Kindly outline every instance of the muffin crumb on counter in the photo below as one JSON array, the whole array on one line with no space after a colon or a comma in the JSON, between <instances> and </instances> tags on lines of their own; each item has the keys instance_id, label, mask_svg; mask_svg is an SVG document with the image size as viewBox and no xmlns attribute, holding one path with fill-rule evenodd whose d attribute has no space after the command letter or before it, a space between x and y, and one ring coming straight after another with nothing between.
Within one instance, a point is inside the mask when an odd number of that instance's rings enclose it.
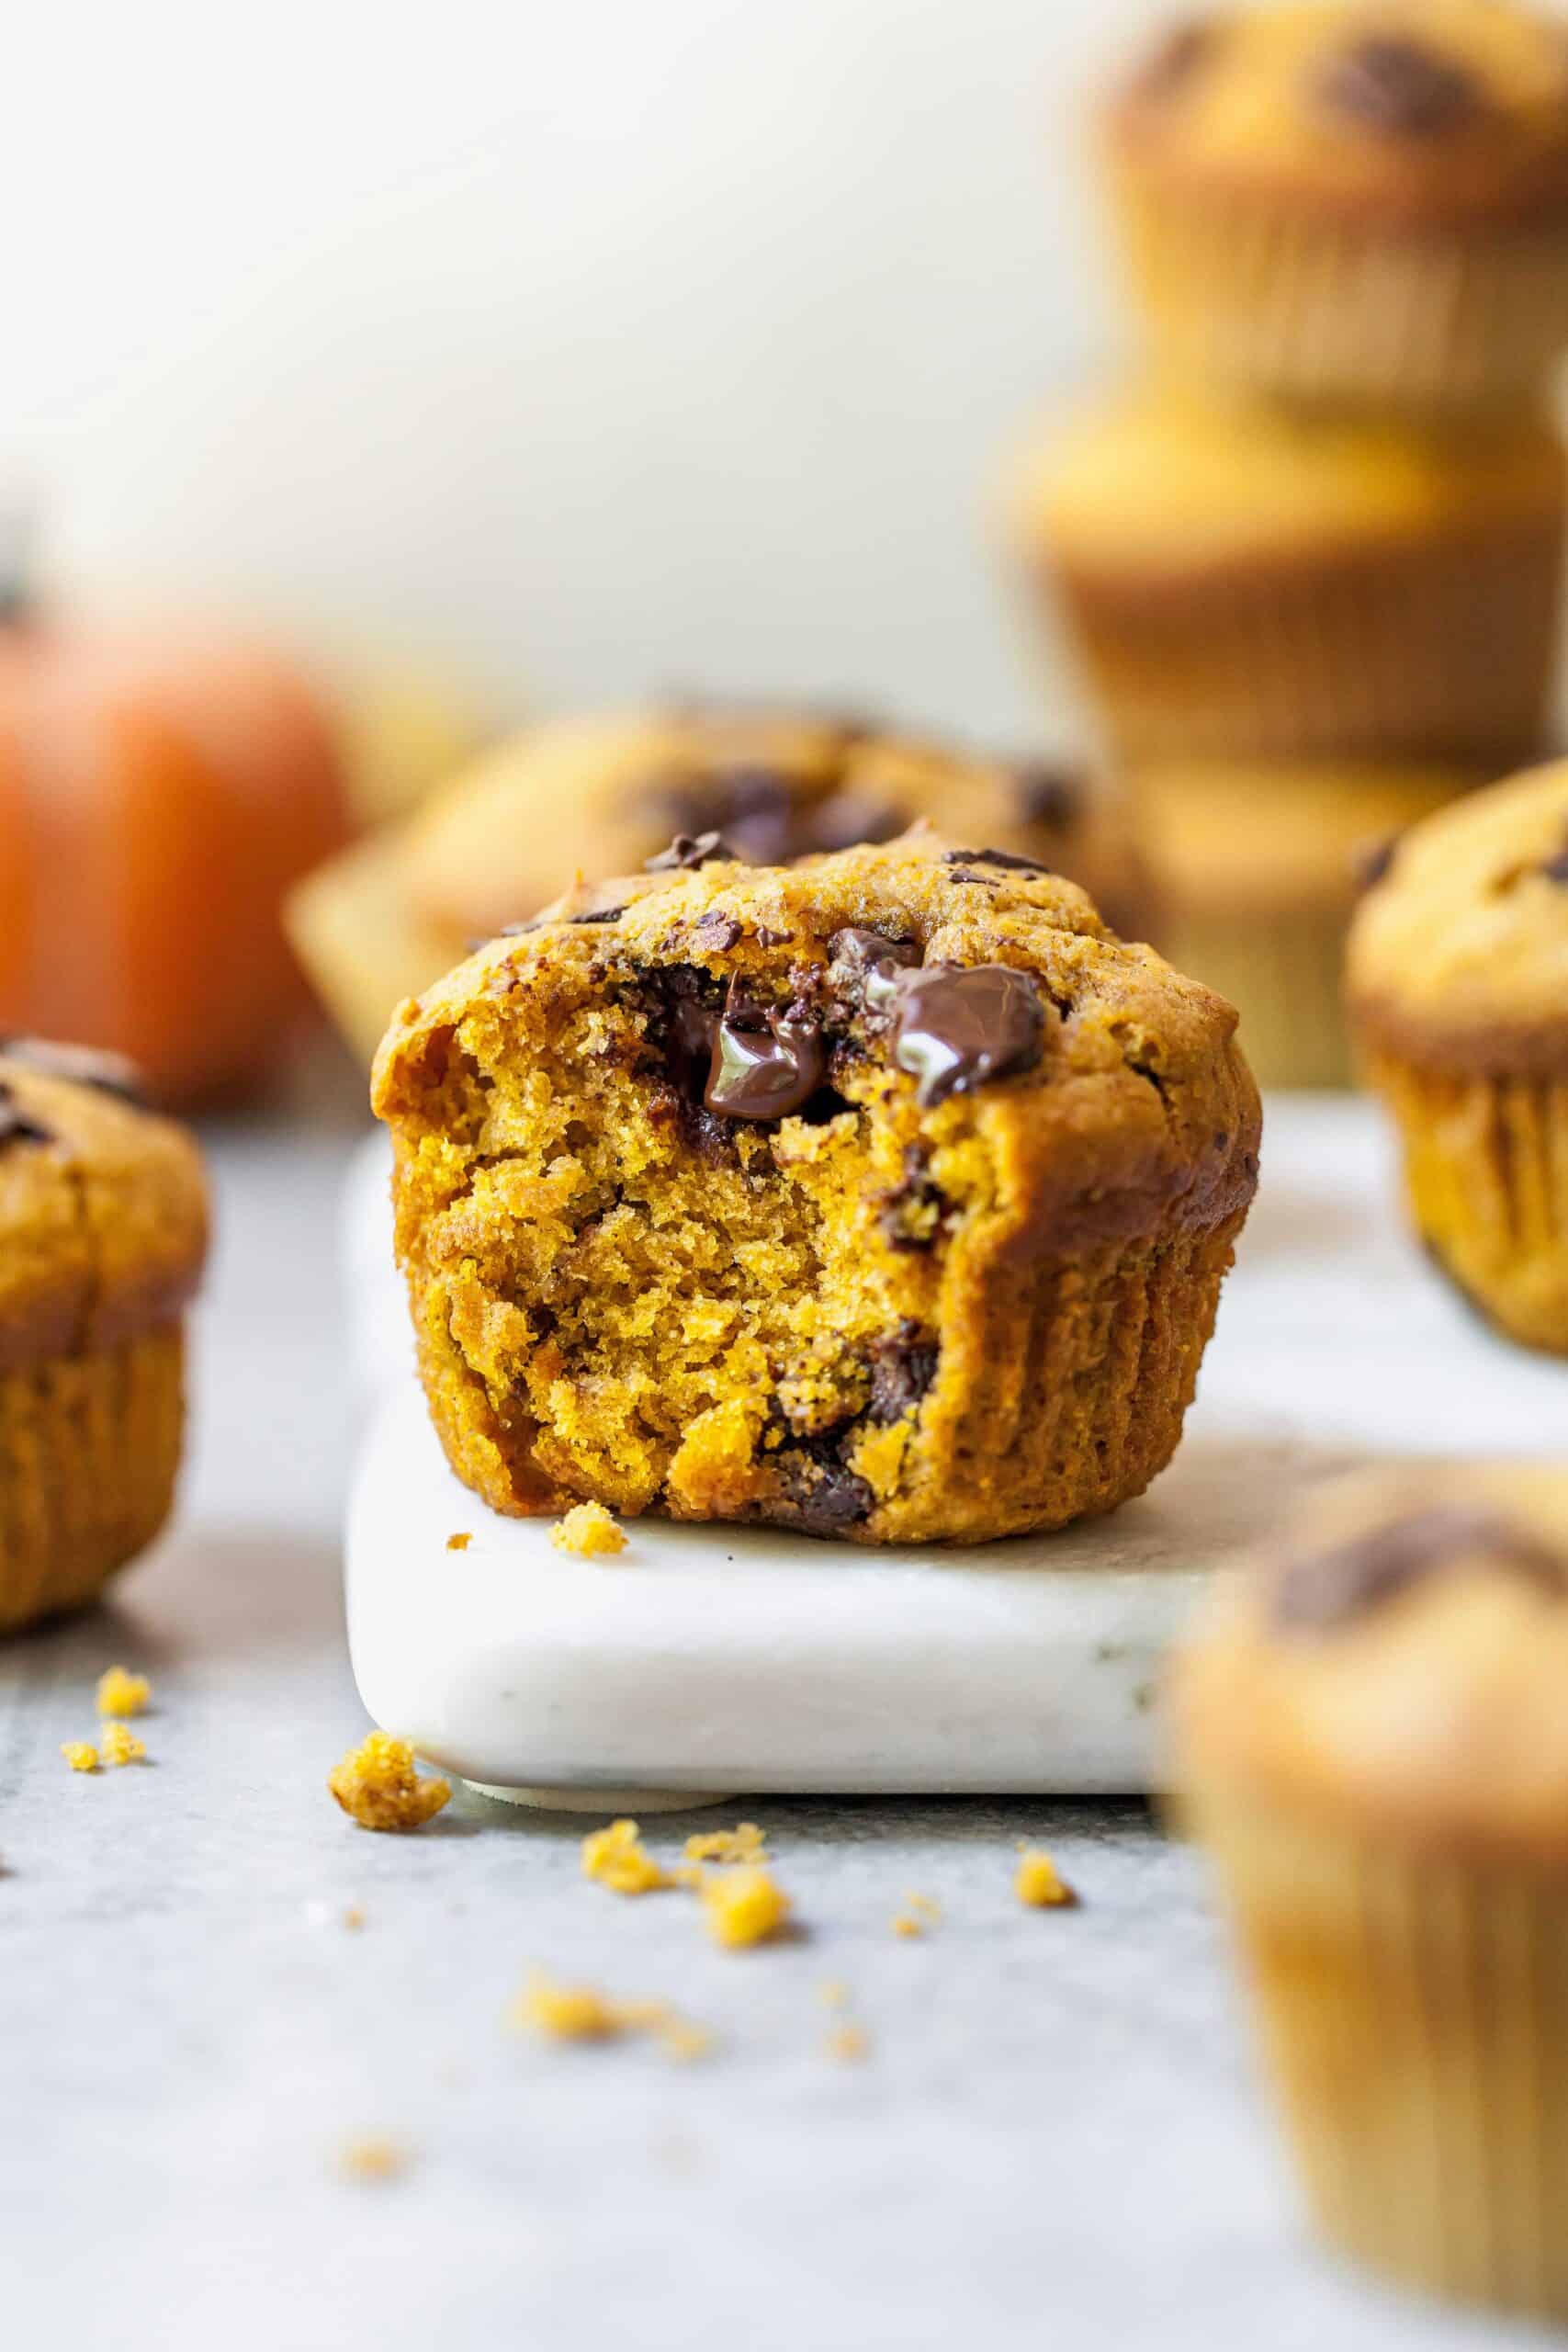
<instances>
[{"instance_id":1,"label":"muffin crumb on counter","mask_svg":"<svg viewBox=\"0 0 1568 2352\"><path fill-rule=\"evenodd\" d=\"M556 1982L536 1967L509 2011L509 2023L552 2040L565 2041L607 2041L631 2032L646 2032L656 2038L670 2055L685 2061L702 2054L713 2044L710 2032L682 2018L665 2002L616 2002L592 1985L570 1985Z\"/></svg>"},{"instance_id":2,"label":"muffin crumb on counter","mask_svg":"<svg viewBox=\"0 0 1568 2352\"><path fill-rule=\"evenodd\" d=\"M694 1833L685 1840L684 1858L689 1863L760 1864L768 1860L764 1831L756 1823L741 1822L732 1830L722 1829L706 1833Z\"/></svg>"},{"instance_id":3,"label":"muffin crumb on counter","mask_svg":"<svg viewBox=\"0 0 1568 2352\"><path fill-rule=\"evenodd\" d=\"M1077 1905L1078 1898L1074 1889L1062 1879L1051 1856L1043 1849L1022 1846L1013 1882L1014 1892L1019 1902L1027 1907L1068 1907Z\"/></svg>"},{"instance_id":4,"label":"muffin crumb on counter","mask_svg":"<svg viewBox=\"0 0 1568 2352\"><path fill-rule=\"evenodd\" d=\"M851 2064L863 2061L870 2052L870 2038L862 2026L852 2022L843 2022L834 2027L827 2036L824 2046L827 2055L837 2064Z\"/></svg>"},{"instance_id":5,"label":"muffin crumb on counter","mask_svg":"<svg viewBox=\"0 0 1568 2352\"><path fill-rule=\"evenodd\" d=\"M339 2159L340 2168L345 2177L357 2182L373 2183L391 2181L403 2176L410 2167L412 2157L407 2148L389 2138L378 2134L348 2140L342 2148Z\"/></svg>"},{"instance_id":6,"label":"muffin crumb on counter","mask_svg":"<svg viewBox=\"0 0 1568 2352\"><path fill-rule=\"evenodd\" d=\"M640 1842L637 1822L623 1817L585 1837L581 1847L582 1874L617 1894L631 1895L668 1888L677 1883L656 1862Z\"/></svg>"},{"instance_id":7,"label":"muffin crumb on counter","mask_svg":"<svg viewBox=\"0 0 1568 2352\"><path fill-rule=\"evenodd\" d=\"M894 1934L904 1939L915 1939L922 1936L942 1920L942 1908L936 1898L916 1892L906 1896L904 1908L893 1917L892 1928Z\"/></svg>"},{"instance_id":8,"label":"muffin crumb on counter","mask_svg":"<svg viewBox=\"0 0 1568 2352\"><path fill-rule=\"evenodd\" d=\"M462 1552L468 1549L472 1541L471 1532L465 1531L457 1531L448 1535L446 1547L450 1552Z\"/></svg>"},{"instance_id":9,"label":"muffin crumb on counter","mask_svg":"<svg viewBox=\"0 0 1568 2352\"><path fill-rule=\"evenodd\" d=\"M101 1717L133 1717L144 1710L151 1697L152 1686L149 1679L115 1663L99 1677L96 1695L96 1711Z\"/></svg>"},{"instance_id":10,"label":"muffin crumb on counter","mask_svg":"<svg viewBox=\"0 0 1568 2352\"><path fill-rule=\"evenodd\" d=\"M147 1760L145 1744L120 1721L109 1718L101 1724L99 1747L102 1761L108 1767L118 1767Z\"/></svg>"},{"instance_id":11,"label":"muffin crumb on counter","mask_svg":"<svg viewBox=\"0 0 1568 2352\"><path fill-rule=\"evenodd\" d=\"M774 1938L784 1927L792 1910L791 1899L761 1864L747 1864L705 1877L699 1889L710 1934L720 1946L736 1950Z\"/></svg>"},{"instance_id":12,"label":"muffin crumb on counter","mask_svg":"<svg viewBox=\"0 0 1568 2352\"><path fill-rule=\"evenodd\" d=\"M573 1506L552 1528L550 1541L556 1548L587 1557L617 1554L626 1547L626 1534L612 1512L595 1499Z\"/></svg>"},{"instance_id":13,"label":"muffin crumb on counter","mask_svg":"<svg viewBox=\"0 0 1568 2352\"><path fill-rule=\"evenodd\" d=\"M99 1768L99 1755L96 1747L89 1742L75 1741L62 1744L61 1753L73 1772L95 1773Z\"/></svg>"},{"instance_id":14,"label":"muffin crumb on counter","mask_svg":"<svg viewBox=\"0 0 1568 2352\"><path fill-rule=\"evenodd\" d=\"M341 1807L364 1828L379 1831L408 1831L423 1826L446 1804L451 1795L450 1782L441 1778L419 1779L411 1745L379 1729L371 1732L358 1748L348 1751L328 1778L328 1788Z\"/></svg>"}]
</instances>

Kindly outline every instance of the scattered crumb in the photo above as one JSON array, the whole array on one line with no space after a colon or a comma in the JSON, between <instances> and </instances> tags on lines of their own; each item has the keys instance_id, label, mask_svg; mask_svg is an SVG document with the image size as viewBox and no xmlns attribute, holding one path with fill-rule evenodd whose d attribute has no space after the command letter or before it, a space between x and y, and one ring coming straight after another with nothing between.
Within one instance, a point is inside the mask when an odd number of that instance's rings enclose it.
<instances>
[{"instance_id":1,"label":"scattered crumb","mask_svg":"<svg viewBox=\"0 0 1568 2352\"><path fill-rule=\"evenodd\" d=\"M76 1772L90 1773L98 1770L99 1764L98 1751L92 1744L79 1741L62 1744L61 1752L72 1770Z\"/></svg>"},{"instance_id":2,"label":"scattered crumb","mask_svg":"<svg viewBox=\"0 0 1568 2352\"><path fill-rule=\"evenodd\" d=\"M709 1930L716 1943L728 1948L748 1947L773 1937L784 1924L791 1909L790 1899L761 1865L744 1865L703 1879L700 1888Z\"/></svg>"},{"instance_id":3,"label":"scattered crumb","mask_svg":"<svg viewBox=\"0 0 1568 2352\"><path fill-rule=\"evenodd\" d=\"M1074 1890L1061 1878L1050 1855L1043 1849L1022 1847L1013 1883L1015 1895L1021 1904L1033 1907L1056 1907L1076 1905L1077 1898Z\"/></svg>"},{"instance_id":4,"label":"scattered crumb","mask_svg":"<svg viewBox=\"0 0 1568 2352\"><path fill-rule=\"evenodd\" d=\"M869 2052L870 2045L869 2038L863 2028L852 2022L844 2022L833 2028L827 2037L825 2046L827 2054L838 2064L856 2064L863 2060Z\"/></svg>"},{"instance_id":5,"label":"scattered crumb","mask_svg":"<svg viewBox=\"0 0 1568 2352\"><path fill-rule=\"evenodd\" d=\"M340 2168L346 2177L358 2182L378 2183L397 2179L408 2171L411 2161L409 2151L385 2136L367 2136L348 2141L340 2151Z\"/></svg>"},{"instance_id":6,"label":"scattered crumb","mask_svg":"<svg viewBox=\"0 0 1568 2352\"><path fill-rule=\"evenodd\" d=\"M344 1929L354 1931L361 1930L366 1924L367 1916L362 1906L356 1903L345 1906L341 1915L341 1923Z\"/></svg>"},{"instance_id":7,"label":"scattered crumb","mask_svg":"<svg viewBox=\"0 0 1568 2352\"><path fill-rule=\"evenodd\" d=\"M471 1532L456 1532L448 1535L446 1547L449 1552L463 1552L468 1548L472 1540Z\"/></svg>"},{"instance_id":8,"label":"scattered crumb","mask_svg":"<svg viewBox=\"0 0 1568 2352\"><path fill-rule=\"evenodd\" d=\"M587 1877L620 1894L637 1894L669 1887L676 1882L653 1859L640 1843L637 1821L624 1817L584 1838L581 1847L581 1868Z\"/></svg>"},{"instance_id":9,"label":"scattered crumb","mask_svg":"<svg viewBox=\"0 0 1568 2352\"><path fill-rule=\"evenodd\" d=\"M548 2039L569 2041L606 2041L636 2030L651 2034L671 2056L684 2062L702 2055L712 2046L712 2035L682 2018L666 2004L659 2002L616 2002L592 1986L571 1986L554 1983L541 1971L534 1970L508 2015L513 2025L540 2033Z\"/></svg>"},{"instance_id":10,"label":"scattered crumb","mask_svg":"<svg viewBox=\"0 0 1568 2352\"><path fill-rule=\"evenodd\" d=\"M625 1548L626 1538L617 1520L601 1502L590 1500L574 1506L552 1527L550 1540L555 1548L586 1556L617 1554Z\"/></svg>"},{"instance_id":11,"label":"scattered crumb","mask_svg":"<svg viewBox=\"0 0 1568 2352\"><path fill-rule=\"evenodd\" d=\"M130 1718L141 1713L149 1702L152 1686L148 1679L116 1663L103 1673L96 1685L96 1706L99 1716Z\"/></svg>"},{"instance_id":12,"label":"scattered crumb","mask_svg":"<svg viewBox=\"0 0 1568 2352\"><path fill-rule=\"evenodd\" d=\"M941 1905L933 1898L916 1892L906 1895L904 1910L896 1916L892 1923L893 1933L906 1939L921 1937L932 1927L940 1923L942 1917Z\"/></svg>"},{"instance_id":13,"label":"scattered crumb","mask_svg":"<svg viewBox=\"0 0 1568 2352\"><path fill-rule=\"evenodd\" d=\"M818 1986L818 1998L824 2007L834 2009L842 2009L848 2006L850 1998L849 1986L841 1980L827 1980Z\"/></svg>"},{"instance_id":14,"label":"scattered crumb","mask_svg":"<svg viewBox=\"0 0 1568 2352\"><path fill-rule=\"evenodd\" d=\"M117 1720L107 1720L100 1724L100 1743L102 1760L107 1766L117 1767L145 1760L146 1749L142 1740L131 1733L124 1723Z\"/></svg>"},{"instance_id":15,"label":"scattered crumb","mask_svg":"<svg viewBox=\"0 0 1568 2352\"><path fill-rule=\"evenodd\" d=\"M741 1822L732 1830L722 1829L688 1836L683 1853L688 1863L713 1862L722 1864L761 1864L768 1860L764 1833L756 1823Z\"/></svg>"},{"instance_id":16,"label":"scattered crumb","mask_svg":"<svg viewBox=\"0 0 1568 2352\"><path fill-rule=\"evenodd\" d=\"M329 1777L328 1787L339 1805L365 1828L380 1831L407 1831L422 1826L445 1806L451 1795L450 1783L444 1779L417 1777L412 1746L382 1731L372 1731L357 1749L348 1751Z\"/></svg>"}]
</instances>

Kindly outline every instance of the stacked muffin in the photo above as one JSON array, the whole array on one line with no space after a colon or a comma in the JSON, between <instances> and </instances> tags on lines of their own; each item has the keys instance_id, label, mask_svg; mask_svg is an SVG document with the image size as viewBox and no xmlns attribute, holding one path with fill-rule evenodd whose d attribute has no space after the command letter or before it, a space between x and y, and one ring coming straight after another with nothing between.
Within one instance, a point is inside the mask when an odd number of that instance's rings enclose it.
<instances>
[{"instance_id":1,"label":"stacked muffin","mask_svg":"<svg viewBox=\"0 0 1568 2352\"><path fill-rule=\"evenodd\" d=\"M1563 452L1546 412L1549 376L1568 334L1568 46L1559 24L1483 0L1306 0L1170 33L1111 97L1102 141L1149 363L1138 385L1029 455L1015 499L1020 552L1065 616L1114 754L1131 779L1165 905L1165 943L1176 961L1238 999L1253 1063L1272 1083L1341 1083L1347 1074L1337 978L1359 853L1536 750L1551 688L1564 514Z\"/></svg>"}]
</instances>

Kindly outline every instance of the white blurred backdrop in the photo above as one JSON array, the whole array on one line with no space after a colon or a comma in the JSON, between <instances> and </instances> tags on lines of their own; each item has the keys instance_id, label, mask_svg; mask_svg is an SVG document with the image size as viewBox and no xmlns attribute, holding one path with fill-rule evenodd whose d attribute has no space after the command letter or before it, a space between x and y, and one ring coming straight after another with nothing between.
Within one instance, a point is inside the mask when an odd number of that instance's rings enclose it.
<instances>
[{"instance_id":1,"label":"white blurred backdrop","mask_svg":"<svg viewBox=\"0 0 1568 2352\"><path fill-rule=\"evenodd\" d=\"M0 483L37 487L48 571L102 603L201 603L310 632L361 635L455 660L510 702L615 698L671 683L850 693L939 723L1024 738L1058 736L986 540L999 458L1034 410L1092 376L1113 334L1114 308L1087 175L1082 102L1116 51L1166 9L1129 0L523 0L509 6L142 0L135 9L61 0L10 20L0 182L11 232L0 403Z\"/></svg>"}]
</instances>

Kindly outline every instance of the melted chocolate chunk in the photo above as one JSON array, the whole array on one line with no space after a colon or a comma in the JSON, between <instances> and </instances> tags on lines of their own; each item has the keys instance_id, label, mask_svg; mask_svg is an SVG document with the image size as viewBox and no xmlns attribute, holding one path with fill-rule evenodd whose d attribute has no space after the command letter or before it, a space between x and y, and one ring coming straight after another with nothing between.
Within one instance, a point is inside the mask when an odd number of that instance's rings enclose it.
<instances>
[{"instance_id":1,"label":"melted chocolate chunk","mask_svg":"<svg viewBox=\"0 0 1568 2352\"><path fill-rule=\"evenodd\" d=\"M818 1024L803 1005L795 1004L780 1012L761 1006L734 980L714 1041L709 1074L703 1099L706 1109L728 1118L772 1122L797 1112L813 1096L827 1073L827 1056Z\"/></svg>"},{"instance_id":2,"label":"melted chocolate chunk","mask_svg":"<svg viewBox=\"0 0 1568 2352\"><path fill-rule=\"evenodd\" d=\"M1480 103L1481 91L1469 73L1414 38L1392 33L1368 35L1339 52L1321 75L1317 89L1324 104L1371 131L1420 138L1439 134L1475 113Z\"/></svg>"},{"instance_id":3,"label":"melted chocolate chunk","mask_svg":"<svg viewBox=\"0 0 1568 2352\"><path fill-rule=\"evenodd\" d=\"M861 844L875 844L894 839L906 829L908 819L903 809L892 802L852 787L841 789L802 813L802 846L795 854L833 853Z\"/></svg>"},{"instance_id":4,"label":"melted chocolate chunk","mask_svg":"<svg viewBox=\"0 0 1568 2352\"><path fill-rule=\"evenodd\" d=\"M110 1051L23 1035L0 1037L0 1055L39 1073L95 1088L138 1108L147 1108L149 1102L144 1078L136 1064L128 1057Z\"/></svg>"},{"instance_id":5,"label":"melted chocolate chunk","mask_svg":"<svg viewBox=\"0 0 1568 2352\"><path fill-rule=\"evenodd\" d=\"M1034 1067L1043 1053L1043 1013L1037 989L1028 975L1006 966L992 964L966 967L941 965L897 976L893 1035L895 1062L918 1079L918 1100L926 1107L997 1078Z\"/></svg>"},{"instance_id":6,"label":"melted chocolate chunk","mask_svg":"<svg viewBox=\"0 0 1568 2352\"><path fill-rule=\"evenodd\" d=\"M710 822L716 824L742 855L761 865L785 863L795 853L795 806L789 782L776 772L761 767L743 767L721 772L692 788L693 802L707 810Z\"/></svg>"},{"instance_id":7,"label":"melted chocolate chunk","mask_svg":"<svg viewBox=\"0 0 1568 2352\"><path fill-rule=\"evenodd\" d=\"M887 1011L896 998L900 973L919 966L922 951L917 942L890 939L874 930L852 925L833 934L829 943L831 977L840 1002L849 1010Z\"/></svg>"},{"instance_id":8,"label":"melted chocolate chunk","mask_svg":"<svg viewBox=\"0 0 1568 2352\"><path fill-rule=\"evenodd\" d=\"M716 910L705 913L694 927L692 934L694 942L709 952L721 954L737 944L742 934L742 925L734 918Z\"/></svg>"},{"instance_id":9,"label":"melted chocolate chunk","mask_svg":"<svg viewBox=\"0 0 1568 2352\"><path fill-rule=\"evenodd\" d=\"M711 829L694 836L678 831L667 848L645 861L644 870L650 872L699 868L708 861L732 859L735 854L719 831Z\"/></svg>"},{"instance_id":10,"label":"melted chocolate chunk","mask_svg":"<svg viewBox=\"0 0 1568 2352\"><path fill-rule=\"evenodd\" d=\"M1479 1557L1496 1570L1522 1577L1553 1598L1568 1600L1568 1557L1493 1507L1483 1503L1447 1503L1417 1510L1354 1537L1332 1550L1289 1563L1275 1588L1272 1613L1278 1625L1292 1632L1324 1633L1351 1623L1429 1576L1450 1572L1463 1561Z\"/></svg>"},{"instance_id":11,"label":"melted chocolate chunk","mask_svg":"<svg viewBox=\"0 0 1568 2352\"><path fill-rule=\"evenodd\" d=\"M886 1424L897 1420L919 1405L935 1377L940 1353L938 1343L908 1318L903 1319L897 1335L881 1342L874 1352L871 1393L866 1413L873 1421Z\"/></svg>"},{"instance_id":12,"label":"melted chocolate chunk","mask_svg":"<svg viewBox=\"0 0 1568 2352\"><path fill-rule=\"evenodd\" d=\"M774 1457L780 1497L768 1514L809 1534L830 1538L867 1518L874 1506L874 1494L867 1482L838 1460L839 1438L828 1438L782 1451Z\"/></svg>"},{"instance_id":13,"label":"melted chocolate chunk","mask_svg":"<svg viewBox=\"0 0 1568 2352\"><path fill-rule=\"evenodd\" d=\"M1028 856L992 847L977 849L956 849L944 852L943 864L952 866L987 865L1029 873L1047 874L1052 870L1039 861ZM976 877L960 874L956 878L965 880Z\"/></svg>"},{"instance_id":14,"label":"melted chocolate chunk","mask_svg":"<svg viewBox=\"0 0 1568 2352\"><path fill-rule=\"evenodd\" d=\"M55 1139L51 1132L25 1115L17 1103L12 1090L0 1080L0 1148L23 1143L48 1144Z\"/></svg>"},{"instance_id":15,"label":"melted chocolate chunk","mask_svg":"<svg viewBox=\"0 0 1568 2352\"><path fill-rule=\"evenodd\" d=\"M923 1251L933 1248L952 1204L928 1173L930 1153L924 1143L914 1142L905 1148L902 1182L883 1197L878 1220L882 1233L891 1249L904 1251Z\"/></svg>"},{"instance_id":16,"label":"melted chocolate chunk","mask_svg":"<svg viewBox=\"0 0 1568 2352\"><path fill-rule=\"evenodd\" d=\"M1023 821L1042 824L1056 831L1066 831L1077 821L1082 808L1083 787L1080 780L1069 772L1042 764L1024 764L1014 770L1013 789L1019 815Z\"/></svg>"}]
</instances>

